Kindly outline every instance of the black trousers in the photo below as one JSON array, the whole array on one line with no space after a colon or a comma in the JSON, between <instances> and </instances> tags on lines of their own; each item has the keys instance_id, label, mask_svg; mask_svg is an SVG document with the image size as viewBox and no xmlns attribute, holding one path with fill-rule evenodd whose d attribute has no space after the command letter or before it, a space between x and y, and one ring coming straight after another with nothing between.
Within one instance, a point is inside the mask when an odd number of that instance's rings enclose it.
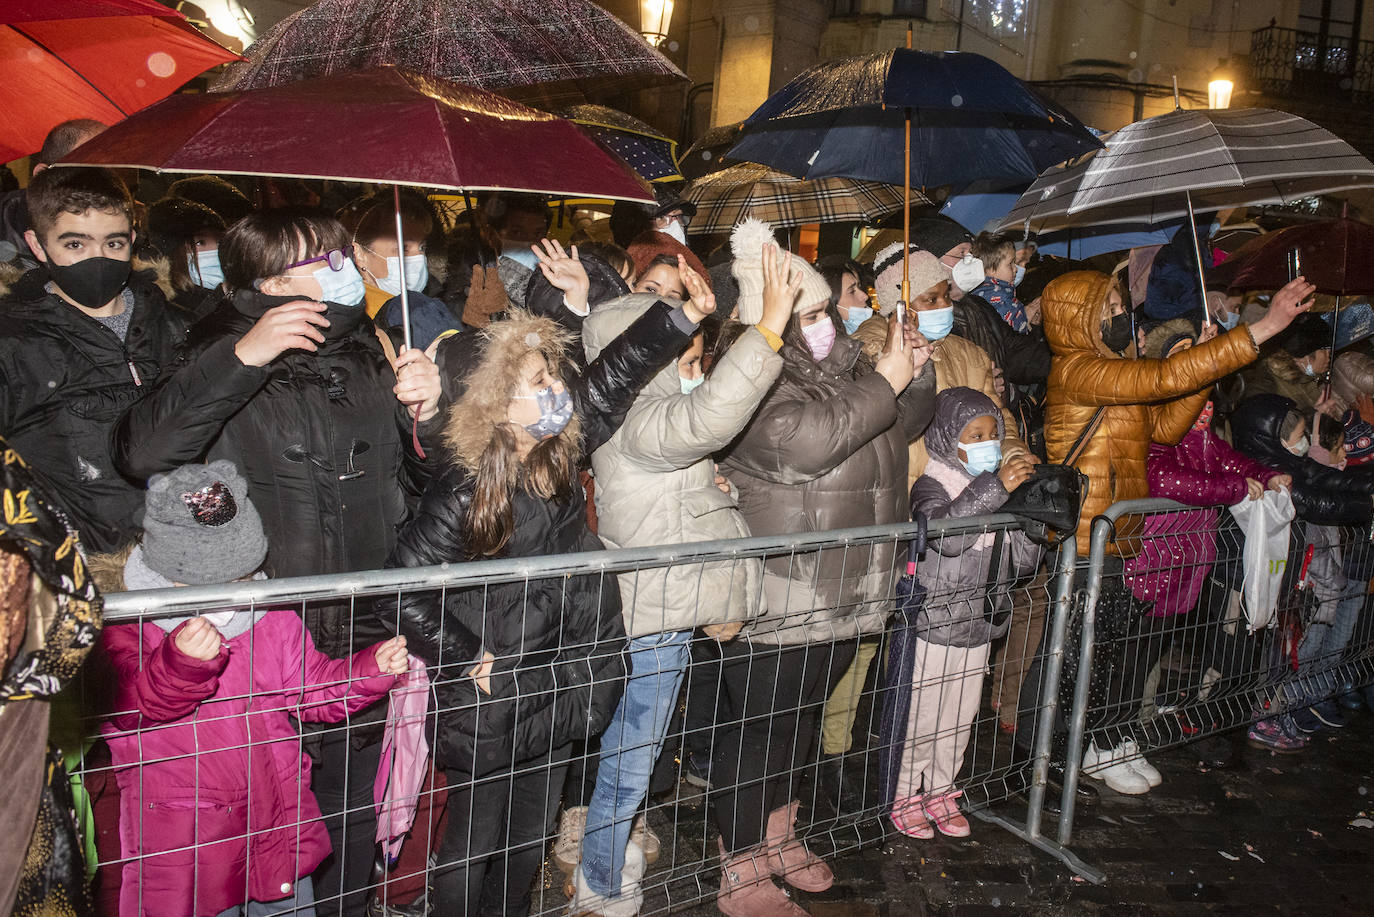
<instances>
[{"instance_id":1,"label":"black trousers","mask_svg":"<svg viewBox=\"0 0 1374 917\"><path fill-rule=\"evenodd\" d=\"M768 813L800 797L799 784L806 764L814 757L824 707L835 685L851 664L859 640L855 639L793 646L780 646L737 640L721 645L721 684L736 715L717 726L712 771L712 801L722 841L728 853L755 847L763 841Z\"/></svg>"},{"instance_id":2,"label":"black trousers","mask_svg":"<svg viewBox=\"0 0 1374 917\"><path fill-rule=\"evenodd\" d=\"M520 763L514 770L474 779L464 771L448 770L447 824L435 875L436 913L445 917L523 917L530 911L532 882L544 859L545 843L551 831L566 779L571 746L565 744L548 755Z\"/></svg>"},{"instance_id":3,"label":"black trousers","mask_svg":"<svg viewBox=\"0 0 1374 917\"><path fill-rule=\"evenodd\" d=\"M348 731L339 725L323 732L321 747L312 767L312 788L323 815L333 853L314 874L316 913L322 917L364 917L376 854L375 840L376 828L373 787L380 762L382 743L380 739L358 750L352 747Z\"/></svg>"}]
</instances>

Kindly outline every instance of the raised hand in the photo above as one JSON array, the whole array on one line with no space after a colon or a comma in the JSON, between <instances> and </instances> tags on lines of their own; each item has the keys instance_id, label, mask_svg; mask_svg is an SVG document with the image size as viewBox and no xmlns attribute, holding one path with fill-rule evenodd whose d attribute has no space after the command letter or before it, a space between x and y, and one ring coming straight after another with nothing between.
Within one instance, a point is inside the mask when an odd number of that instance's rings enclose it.
<instances>
[{"instance_id":1,"label":"raised hand","mask_svg":"<svg viewBox=\"0 0 1374 917\"><path fill-rule=\"evenodd\" d=\"M395 365L397 383L393 388L396 399L413 414L418 405L418 420L423 423L433 418L437 412L441 391L440 373L434 360L438 345L437 340L425 351L413 348L399 353Z\"/></svg>"},{"instance_id":2,"label":"raised hand","mask_svg":"<svg viewBox=\"0 0 1374 917\"><path fill-rule=\"evenodd\" d=\"M887 342L875 366L875 371L884 377L889 383L894 393L898 395L911 383L915 373L915 361L912 350L907 344L907 336L895 313L888 318L888 333Z\"/></svg>"},{"instance_id":3,"label":"raised hand","mask_svg":"<svg viewBox=\"0 0 1374 917\"><path fill-rule=\"evenodd\" d=\"M540 245L530 246L538 260L541 271L550 284L564 293L565 300L569 307L579 312L585 312L588 307L589 281L586 271L580 261L575 244L567 252L558 241L545 238Z\"/></svg>"},{"instance_id":4,"label":"raised hand","mask_svg":"<svg viewBox=\"0 0 1374 917\"><path fill-rule=\"evenodd\" d=\"M796 305L796 300L800 293L802 278L800 271L793 271L792 259L781 254L778 246L772 243L764 243L762 252L763 302L763 315L759 324L781 338Z\"/></svg>"},{"instance_id":5,"label":"raised hand","mask_svg":"<svg viewBox=\"0 0 1374 917\"><path fill-rule=\"evenodd\" d=\"M687 317L695 323L699 323L707 316L714 313L716 306L715 297L703 277L689 266L684 256L678 254L678 270L688 295L688 301L683 307Z\"/></svg>"},{"instance_id":6,"label":"raised hand","mask_svg":"<svg viewBox=\"0 0 1374 917\"><path fill-rule=\"evenodd\" d=\"M1304 276L1299 276L1275 293L1271 300L1269 308L1264 317L1250 326L1251 335L1257 344L1262 344L1286 329L1297 316L1309 310L1312 306L1311 296L1316 292L1316 287L1306 281Z\"/></svg>"}]
</instances>

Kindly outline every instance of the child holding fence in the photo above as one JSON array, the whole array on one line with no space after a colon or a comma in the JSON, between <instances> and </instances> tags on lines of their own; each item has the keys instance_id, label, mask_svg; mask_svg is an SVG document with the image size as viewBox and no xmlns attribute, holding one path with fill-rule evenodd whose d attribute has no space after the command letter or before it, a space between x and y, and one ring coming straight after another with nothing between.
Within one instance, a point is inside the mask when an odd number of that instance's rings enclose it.
<instances>
[{"instance_id":1,"label":"child holding fence","mask_svg":"<svg viewBox=\"0 0 1374 917\"><path fill-rule=\"evenodd\" d=\"M970 829L956 802L961 793L954 788L980 702L990 643L1005 632L1012 605L1007 592L989 587L1034 573L1041 551L1020 532L1008 532L1004 536L986 532L977 535L934 538L917 566L918 576L929 592L918 616L912 699L891 819L898 830L910 837L929 840L937 831L952 837L968 836ZM1002 462L1003 414L990 398L970 388L956 387L940 392L935 398L935 416L924 436L930 461L912 489L911 508L932 520L995 513L1032 470L1031 462L1020 454ZM989 573L998 553L996 574Z\"/></svg>"},{"instance_id":2,"label":"child holding fence","mask_svg":"<svg viewBox=\"0 0 1374 917\"><path fill-rule=\"evenodd\" d=\"M105 628L102 644L117 677L114 715L103 725L121 792L120 834L123 871L120 916L211 917L233 915L314 914L311 874L330 853L329 840L310 786L311 765L293 721L337 722L384 696L409 663L404 637L393 638L340 660L319 653L297 614L289 609L255 609L151 620ZM187 465L149 480L142 544L92 564L109 588L148 589L233 582L254 575L265 559L267 544L258 513L247 498L247 485L231 462L220 460L208 465Z\"/></svg>"}]
</instances>

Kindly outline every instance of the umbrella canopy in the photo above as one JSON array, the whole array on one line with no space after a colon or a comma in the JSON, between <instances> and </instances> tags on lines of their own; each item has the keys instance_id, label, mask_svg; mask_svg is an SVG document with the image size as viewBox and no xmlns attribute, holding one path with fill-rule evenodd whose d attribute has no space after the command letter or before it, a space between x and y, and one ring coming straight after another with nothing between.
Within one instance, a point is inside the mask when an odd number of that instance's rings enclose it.
<instances>
[{"instance_id":1,"label":"umbrella canopy","mask_svg":"<svg viewBox=\"0 0 1374 917\"><path fill-rule=\"evenodd\" d=\"M911 115L911 185L926 187L984 179L1033 180L1044 168L1101 146L1092 133L1065 110L1035 92L995 62L976 54L949 52L928 53L907 48L822 63L803 72L764 102L743 124L741 140L728 152L732 158L762 163L804 179L837 176L904 185L906 115Z\"/></svg>"},{"instance_id":2,"label":"umbrella canopy","mask_svg":"<svg viewBox=\"0 0 1374 917\"><path fill-rule=\"evenodd\" d=\"M1205 211L1228 207L1288 202L1318 194L1374 185L1374 164L1330 132L1298 116L1268 109L1178 110L1138 122L1104 136L1104 150L1048 170L1030 186L1000 224L1005 228L1024 227L1041 232L1089 223L1141 222L1150 224L1188 216L1188 193L1197 209Z\"/></svg>"},{"instance_id":3,"label":"umbrella canopy","mask_svg":"<svg viewBox=\"0 0 1374 917\"><path fill-rule=\"evenodd\" d=\"M728 157L727 153L739 139L743 122L733 122L711 128L689 146L679 159L679 169L689 181L718 170L735 161Z\"/></svg>"},{"instance_id":4,"label":"umbrella canopy","mask_svg":"<svg viewBox=\"0 0 1374 917\"><path fill-rule=\"evenodd\" d=\"M213 88L219 90L263 88L297 80L391 65L520 98L546 102L573 102L686 79L679 69L646 42L640 34L589 0L456 0L321 0L277 23L246 50L247 61L229 68Z\"/></svg>"},{"instance_id":5,"label":"umbrella canopy","mask_svg":"<svg viewBox=\"0 0 1374 917\"><path fill-rule=\"evenodd\" d=\"M565 108L558 114L577 124L604 148L623 159L638 175L649 181L678 181L682 179L677 167L676 142L644 122L618 110L599 105L585 104Z\"/></svg>"},{"instance_id":6,"label":"umbrella canopy","mask_svg":"<svg viewBox=\"0 0 1374 917\"><path fill-rule=\"evenodd\" d=\"M182 15L153 0L14 0L0 6L0 83L3 87L3 132L0 136L0 162L6 162L39 150L48 132L61 121L90 117L110 124L163 98L203 71L238 57L194 30Z\"/></svg>"},{"instance_id":7,"label":"umbrella canopy","mask_svg":"<svg viewBox=\"0 0 1374 917\"><path fill-rule=\"evenodd\" d=\"M160 171L341 179L469 190L509 190L653 202L653 195L637 177L569 122L489 93L393 68L380 68L367 72L320 78L261 90L174 96L116 125L76 150L64 164L136 167Z\"/></svg>"},{"instance_id":8,"label":"umbrella canopy","mask_svg":"<svg viewBox=\"0 0 1374 917\"><path fill-rule=\"evenodd\" d=\"M1374 295L1374 227L1348 218L1294 226L1266 234L1244 257L1243 262L1230 282L1231 288L1243 290L1259 289L1276 290L1288 282L1288 253L1294 250L1300 252L1302 275L1322 293L1341 296Z\"/></svg>"},{"instance_id":9,"label":"umbrella canopy","mask_svg":"<svg viewBox=\"0 0 1374 917\"><path fill-rule=\"evenodd\" d=\"M901 211L904 205L903 189L891 185L840 178L806 180L794 178L754 163L743 163L708 175L691 183L685 191L685 199L697 205L697 212L687 230L694 234L728 232L740 220L751 216L777 227L790 227L807 223L872 222L889 213ZM915 203L930 203L918 194L914 194Z\"/></svg>"}]
</instances>

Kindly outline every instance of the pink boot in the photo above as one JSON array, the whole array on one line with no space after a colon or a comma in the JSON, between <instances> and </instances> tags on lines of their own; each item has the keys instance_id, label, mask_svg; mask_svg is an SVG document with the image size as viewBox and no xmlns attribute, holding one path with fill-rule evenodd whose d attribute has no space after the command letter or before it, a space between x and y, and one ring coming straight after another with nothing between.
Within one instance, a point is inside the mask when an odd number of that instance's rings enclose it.
<instances>
[{"instance_id":1,"label":"pink boot","mask_svg":"<svg viewBox=\"0 0 1374 917\"><path fill-rule=\"evenodd\" d=\"M939 832L950 837L968 837L971 829L968 821L959 810L956 799L962 795L959 790L937 797L928 797L924 802L924 810Z\"/></svg>"},{"instance_id":2,"label":"pink boot","mask_svg":"<svg viewBox=\"0 0 1374 917\"><path fill-rule=\"evenodd\" d=\"M727 855L721 842L722 877L717 900L718 910L727 917L809 917L808 913L791 899L785 891L773 883L768 866L768 856L763 847L750 848L733 855Z\"/></svg>"},{"instance_id":3,"label":"pink boot","mask_svg":"<svg viewBox=\"0 0 1374 917\"><path fill-rule=\"evenodd\" d=\"M772 873L794 887L807 892L818 892L827 890L832 886L834 878L832 872L825 862L812 854L802 841L796 838L794 824L799 805L797 800L771 812L767 822L765 843L768 851L768 866Z\"/></svg>"}]
</instances>

